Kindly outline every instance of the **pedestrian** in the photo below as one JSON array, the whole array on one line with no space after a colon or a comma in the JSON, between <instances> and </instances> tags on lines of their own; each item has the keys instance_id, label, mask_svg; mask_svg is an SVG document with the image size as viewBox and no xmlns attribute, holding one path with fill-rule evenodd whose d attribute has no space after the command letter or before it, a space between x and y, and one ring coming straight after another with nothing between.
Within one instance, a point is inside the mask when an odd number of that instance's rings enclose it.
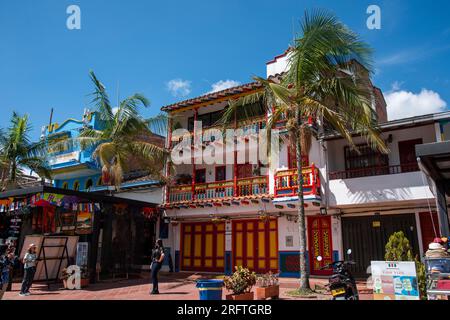
<instances>
[{"instance_id":1,"label":"pedestrian","mask_svg":"<svg viewBox=\"0 0 450 320\"><path fill-rule=\"evenodd\" d=\"M26 253L24 257L22 262L24 263L24 276L20 293L19 295L22 296L29 296L30 294L29 290L31 288L34 277L36 270L36 262L37 258L36 251L36 245L34 244L30 244L29 248Z\"/></svg>"},{"instance_id":2,"label":"pedestrian","mask_svg":"<svg viewBox=\"0 0 450 320\"><path fill-rule=\"evenodd\" d=\"M154 249L153 248L152 252L151 275L153 287L151 293L149 294L159 294L158 285L158 273L161 268L163 260L164 260L164 251L163 244L161 239L157 239Z\"/></svg>"},{"instance_id":3,"label":"pedestrian","mask_svg":"<svg viewBox=\"0 0 450 320\"><path fill-rule=\"evenodd\" d=\"M5 253L5 254L0 257L0 300L1 300L8 287L15 258L14 252L14 248L11 249L13 250L8 249Z\"/></svg>"}]
</instances>

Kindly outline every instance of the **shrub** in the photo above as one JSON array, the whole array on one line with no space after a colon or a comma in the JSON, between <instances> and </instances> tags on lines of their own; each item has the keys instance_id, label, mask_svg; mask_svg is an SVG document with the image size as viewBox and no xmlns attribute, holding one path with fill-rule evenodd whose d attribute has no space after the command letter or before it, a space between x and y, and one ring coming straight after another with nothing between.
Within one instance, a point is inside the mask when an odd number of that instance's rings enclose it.
<instances>
[{"instance_id":1,"label":"shrub","mask_svg":"<svg viewBox=\"0 0 450 320\"><path fill-rule=\"evenodd\" d=\"M400 232L394 232L389 238L388 242L385 247L385 261L414 261L409 241L405 236L403 232L399 231Z\"/></svg>"},{"instance_id":2,"label":"shrub","mask_svg":"<svg viewBox=\"0 0 450 320\"><path fill-rule=\"evenodd\" d=\"M231 291L235 295L250 292L252 288L256 283L256 275L254 272L250 272L248 268L244 268L241 266L237 266L235 271L232 276L224 278L224 284L227 290Z\"/></svg>"},{"instance_id":3,"label":"shrub","mask_svg":"<svg viewBox=\"0 0 450 320\"><path fill-rule=\"evenodd\" d=\"M267 273L262 275L257 278L257 286L260 287L267 287L271 286L278 285L278 276L272 273L273 272L269 272Z\"/></svg>"},{"instance_id":4,"label":"shrub","mask_svg":"<svg viewBox=\"0 0 450 320\"><path fill-rule=\"evenodd\" d=\"M416 257L415 259L413 256L411 247L408 239L401 230L392 234L389 238L388 242L385 247L385 261L415 261L418 286L420 292L420 296L423 298L426 297L426 276L425 265Z\"/></svg>"}]
</instances>

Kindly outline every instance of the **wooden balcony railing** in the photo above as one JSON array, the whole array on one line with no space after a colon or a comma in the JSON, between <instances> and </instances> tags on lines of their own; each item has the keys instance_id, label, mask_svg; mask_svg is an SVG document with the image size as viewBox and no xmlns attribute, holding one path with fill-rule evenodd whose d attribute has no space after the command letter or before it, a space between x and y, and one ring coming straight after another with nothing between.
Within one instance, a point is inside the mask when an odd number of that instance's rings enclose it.
<instances>
[{"instance_id":1,"label":"wooden balcony railing","mask_svg":"<svg viewBox=\"0 0 450 320\"><path fill-rule=\"evenodd\" d=\"M329 172L330 180L341 179L346 179L362 177L382 175L386 175L404 173L410 172L419 171L419 168L417 162L411 163L398 165L384 166L371 167L354 169L339 171Z\"/></svg>"},{"instance_id":2,"label":"wooden balcony railing","mask_svg":"<svg viewBox=\"0 0 450 320\"><path fill-rule=\"evenodd\" d=\"M277 197L294 196L298 194L298 182L297 169L289 169L287 170L278 171L275 175L275 196ZM302 170L303 180L303 189L304 195L320 195L320 181L319 172L317 168L313 165Z\"/></svg>"},{"instance_id":3,"label":"wooden balcony railing","mask_svg":"<svg viewBox=\"0 0 450 320\"><path fill-rule=\"evenodd\" d=\"M169 194L168 198L170 203L184 201L218 199L229 197L241 197L246 196L267 194L269 193L268 180L268 176L258 176L260 177L255 177L240 179L236 179L236 186L233 180L220 181L208 183L200 183L175 186L170 186L168 190Z\"/></svg>"}]
</instances>

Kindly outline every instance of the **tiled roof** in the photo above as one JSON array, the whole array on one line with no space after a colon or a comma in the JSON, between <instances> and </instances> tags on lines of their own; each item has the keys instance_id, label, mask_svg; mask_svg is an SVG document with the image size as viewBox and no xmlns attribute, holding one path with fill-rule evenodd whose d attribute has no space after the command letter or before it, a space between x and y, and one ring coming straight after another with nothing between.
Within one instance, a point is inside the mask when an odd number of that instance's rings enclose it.
<instances>
[{"instance_id":1,"label":"tiled roof","mask_svg":"<svg viewBox=\"0 0 450 320\"><path fill-rule=\"evenodd\" d=\"M234 87L219 91L211 93L206 94L201 96L185 100L168 105L162 107L161 110L164 111L171 111L190 106L196 105L202 103L209 102L214 100L231 96L251 91L258 89L262 87L261 83L254 81L256 82L251 82Z\"/></svg>"},{"instance_id":2,"label":"tiled roof","mask_svg":"<svg viewBox=\"0 0 450 320\"><path fill-rule=\"evenodd\" d=\"M161 107L161 110L168 112L187 107L193 106L198 104L211 102L218 99L229 97L235 95L253 91L258 89L262 89L262 84L257 81L244 84L223 90L207 94L193 98L185 100ZM280 74L271 75L268 79L277 82L284 73L284 72Z\"/></svg>"}]
</instances>

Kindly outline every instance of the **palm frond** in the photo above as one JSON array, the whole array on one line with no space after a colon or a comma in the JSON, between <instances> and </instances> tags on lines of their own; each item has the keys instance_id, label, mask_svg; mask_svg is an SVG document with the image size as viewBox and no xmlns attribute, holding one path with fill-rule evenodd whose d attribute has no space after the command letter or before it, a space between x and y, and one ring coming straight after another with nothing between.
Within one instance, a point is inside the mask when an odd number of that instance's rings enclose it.
<instances>
[{"instance_id":1,"label":"palm frond","mask_svg":"<svg viewBox=\"0 0 450 320\"><path fill-rule=\"evenodd\" d=\"M93 97L92 102L95 106L95 110L99 115L99 119L107 123L111 121L114 117L112 109L107 92L105 87L98 79L92 69L89 73L91 81L92 81L95 87L95 91L91 94Z\"/></svg>"}]
</instances>

